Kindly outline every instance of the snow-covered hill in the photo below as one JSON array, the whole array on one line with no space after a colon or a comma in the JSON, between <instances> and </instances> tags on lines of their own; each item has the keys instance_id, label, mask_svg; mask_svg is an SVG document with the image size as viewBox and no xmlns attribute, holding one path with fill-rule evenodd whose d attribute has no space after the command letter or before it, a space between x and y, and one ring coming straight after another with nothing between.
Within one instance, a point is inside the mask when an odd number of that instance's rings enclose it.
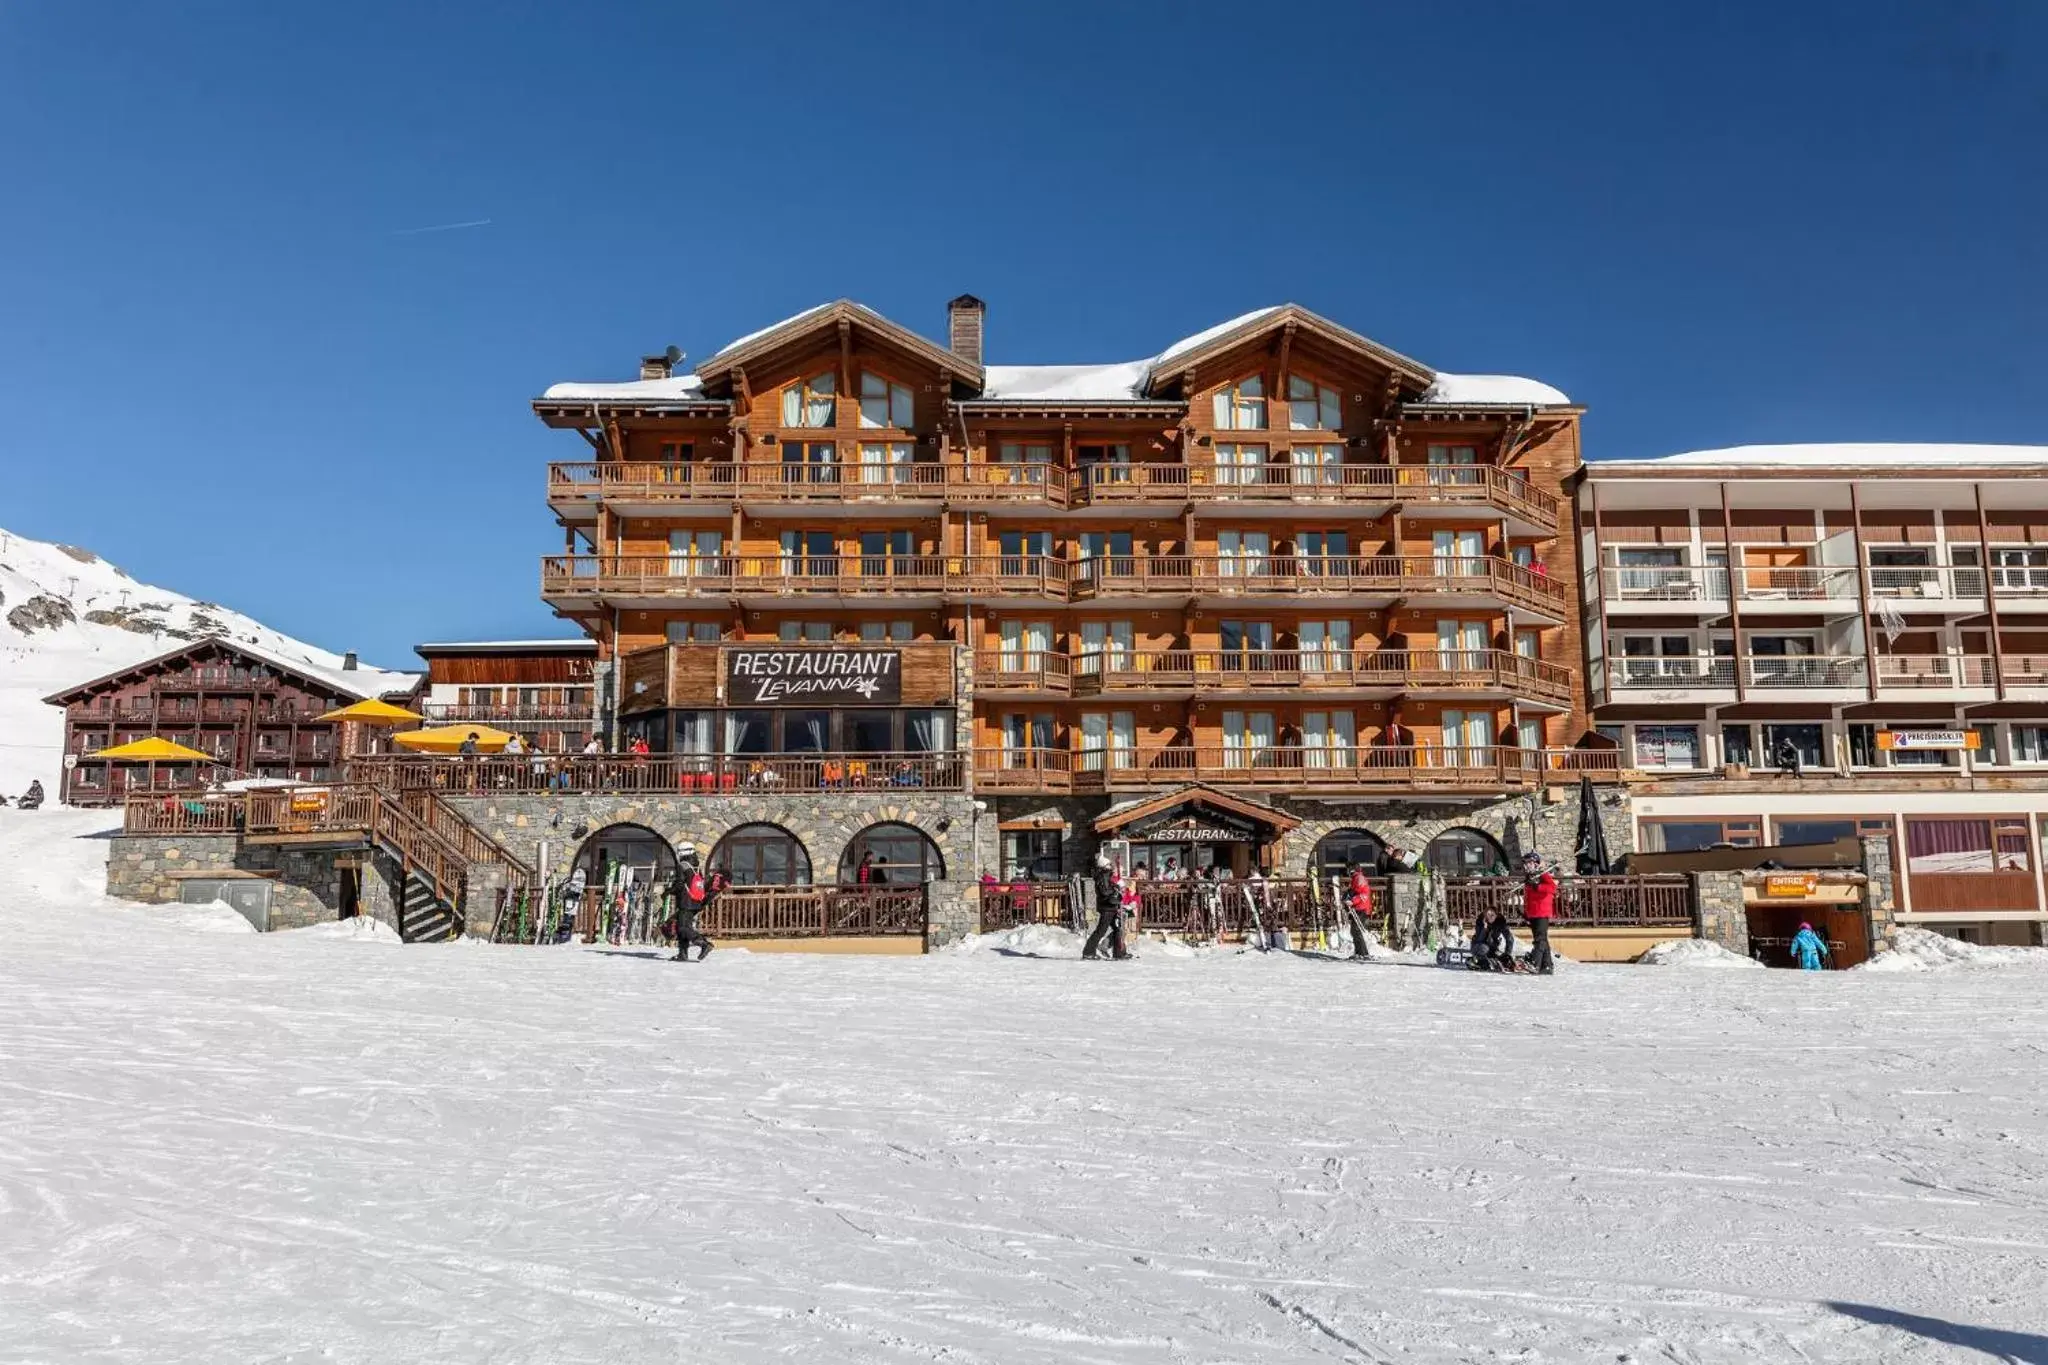
<instances>
[{"instance_id":1,"label":"snow-covered hill","mask_svg":"<svg viewBox=\"0 0 2048 1365\"><path fill-rule=\"evenodd\" d=\"M287 637L238 612L139 582L88 550L29 539L0 530L0 793L16 797L32 778L40 778L52 794L59 789L63 724L61 712L40 699L56 690L109 673L201 637L228 638L327 677L342 673L342 656ZM406 688L410 675L363 666L345 675L348 685L368 693Z\"/></svg>"}]
</instances>

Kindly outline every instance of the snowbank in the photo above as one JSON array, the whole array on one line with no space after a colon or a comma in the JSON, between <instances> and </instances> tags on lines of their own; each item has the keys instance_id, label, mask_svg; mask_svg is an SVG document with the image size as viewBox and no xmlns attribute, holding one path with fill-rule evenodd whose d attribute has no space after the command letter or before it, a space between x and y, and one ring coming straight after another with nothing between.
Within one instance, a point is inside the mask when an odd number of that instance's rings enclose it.
<instances>
[{"instance_id":1,"label":"snowbank","mask_svg":"<svg viewBox=\"0 0 2048 1365\"><path fill-rule=\"evenodd\" d=\"M1000 953L1048 958L1079 958L1085 939L1069 930L1049 925L1035 924L1018 926L1003 931L965 936L945 951L958 955Z\"/></svg>"},{"instance_id":2,"label":"snowbank","mask_svg":"<svg viewBox=\"0 0 2048 1365\"><path fill-rule=\"evenodd\" d=\"M1720 969L1750 969L1767 970L1763 964L1751 958L1737 954L1714 942L1702 939L1676 939L1657 944L1644 952L1636 961L1646 965Z\"/></svg>"},{"instance_id":3,"label":"snowbank","mask_svg":"<svg viewBox=\"0 0 2048 1365\"><path fill-rule=\"evenodd\" d=\"M280 935L296 939L329 939L339 941L402 945L402 940L395 930L385 923L366 916L359 916L351 919L330 921L295 929L278 931Z\"/></svg>"},{"instance_id":4,"label":"snowbank","mask_svg":"<svg viewBox=\"0 0 2048 1365\"><path fill-rule=\"evenodd\" d=\"M2048 966L2048 949L1971 944L1916 927L1898 929L1895 948L1880 953L1850 970L1881 972L1915 972L1965 967Z\"/></svg>"}]
</instances>

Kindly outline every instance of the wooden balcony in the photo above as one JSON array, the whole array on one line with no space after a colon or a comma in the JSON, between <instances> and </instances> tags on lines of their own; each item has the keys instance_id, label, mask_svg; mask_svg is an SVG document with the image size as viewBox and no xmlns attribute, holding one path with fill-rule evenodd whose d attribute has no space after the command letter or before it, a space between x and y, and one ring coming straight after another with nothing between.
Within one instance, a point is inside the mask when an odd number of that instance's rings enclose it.
<instances>
[{"instance_id":1,"label":"wooden balcony","mask_svg":"<svg viewBox=\"0 0 2048 1365\"><path fill-rule=\"evenodd\" d=\"M1619 755L1612 751L1475 746L1446 749L1438 746L1304 746L1253 748L1197 745L1105 750L983 748L975 751L975 790L1078 793L1154 788L1199 782L1220 786L1339 793L1368 789L1499 792L1558 782L1576 782L1588 774L1599 782L1619 779Z\"/></svg>"},{"instance_id":2,"label":"wooden balcony","mask_svg":"<svg viewBox=\"0 0 2048 1365\"><path fill-rule=\"evenodd\" d=\"M1564 587L1546 576L1498 558L1481 556L1316 555L1114 555L1073 563L1071 598L1084 600L1150 593L1219 597L1272 595L1290 597L1360 596L1379 599L1437 597L1516 606L1560 617L1568 604Z\"/></svg>"},{"instance_id":3,"label":"wooden balcony","mask_svg":"<svg viewBox=\"0 0 2048 1365\"><path fill-rule=\"evenodd\" d=\"M1150 502L1304 503L1321 506L1364 505L1376 515L1394 505L1416 510L1461 509L1504 513L1523 521L1534 534L1556 533L1560 501L1520 475L1489 466L1398 466L1379 464L1226 466L1153 462L1093 465L1075 471L1055 463L975 464L921 460L900 464L861 464L856 441L840 443L854 457L827 464L756 460L741 462L555 462L548 467L548 502L566 520L593 520L599 503L654 508L698 503L903 501L964 504L1019 503L1056 508Z\"/></svg>"},{"instance_id":4,"label":"wooden balcony","mask_svg":"<svg viewBox=\"0 0 2048 1365\"><path fill-rule=\"evenodd\" d=\"M1013 690L1083 697L1281 690L1331 693L1499 695L1569 705L1575 690L1575 674L1568 668L1498 650L1111 650L1076 654L1000 648L977 650L973 662L979 690Z\"/></svg>"},{"instance_id":5,"label":"wooden balcony","mask_svg":"<svg viewBox=\"0 0 2048 1365\"><path fill-rule=\"evenodd\" d=\"M502 726L500 722L522 724L594 723L593 704L569 705L426 703L419 708L427 721L438 723L477 722Z\"/></svg>"},{"instance_id":6,"label":"wooden balcony","mask_svg":"<svg viewBox=\"0 0 2048 1365\"><path fill-rule=\"evenodd\" d=\"M540 754L477 757L380 755L351 758L347 764L348 780L388 790L439 792L454 795L505 793L629 793L726 795L810 794L965 790L971 764L965 754L947 753L788 753L729 756L680 754L571 756Z\"/></svg>"}]
</instances>

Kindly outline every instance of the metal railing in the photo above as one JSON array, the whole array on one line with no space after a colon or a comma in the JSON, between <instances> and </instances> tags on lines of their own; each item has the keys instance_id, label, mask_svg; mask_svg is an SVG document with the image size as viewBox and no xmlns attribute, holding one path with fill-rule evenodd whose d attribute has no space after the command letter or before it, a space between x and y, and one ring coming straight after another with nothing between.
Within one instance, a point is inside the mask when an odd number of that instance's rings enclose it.
<instances>
[{"instance_id":1,"label":"metal railing","mask_svg":"<svg viewBox=\"0 0 2048 1365\"><path fill-rule=\"evenodd\" d=\"M1696 905L1690 877L1682 875L1649 875L1645 876L1564 876L1559 879L1555 924L1572 927L1625 927L1690 928L1696 923ZM1483 909L1495 908L1518 920L1522 910L1522 882L1519 877L1445 877L1445 910L1452 921L1470 924Z\"/></svg>"},{"instance_id":2,"label":"metal railing","mask_svg":"<svg viewBox=\"0 0 2048 1365\"><path fill-rule=\"evenodd\" d=\"M1727 601L1729 572L1720 566L1623 566L1603 568L1602 589L1609 602L1660 602Z\"/></svg>"},{"instance_id":3,"label":"metal railing","mask_svg":"<svg viewBox=\"0 0 2048 1365\"><path fill-rule=\"evenodd\" d=\"M1996 673L1991 656L1909 655L1881 655L1876 659L1878 688L1929 690L1961 688L1992 688L1996 682Z\"/></svg>"},{"instance_id":4,"label":"metal railing","mask_svg":"<svg viewBox=\"0 0 2048 1365\"><path fill-rule=\"evenodd\" d=\"M1985 570L1972 566L1911 565L1870 565L1865 571L1869 594L1874 598L1956 600L1981 600L1985 595Z\"/></svg>"}]
</instances>

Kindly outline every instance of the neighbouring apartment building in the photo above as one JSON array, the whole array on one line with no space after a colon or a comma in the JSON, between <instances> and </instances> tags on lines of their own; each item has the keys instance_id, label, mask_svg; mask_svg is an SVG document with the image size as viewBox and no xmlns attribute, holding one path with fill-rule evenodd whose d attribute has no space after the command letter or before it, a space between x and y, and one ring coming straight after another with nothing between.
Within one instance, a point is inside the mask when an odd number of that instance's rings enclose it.
<instances>
[{"instance_id":1,"label":"neighbouring apartment building","mask_svg":"<svg viewBox=\"0 0 2048 1365\"><path fill-rule=\"evenodd\" d=\"M430 726L478 723L518 735L530 752L573 753L580 751L595 731L594 670L598 643L587 637L563 640L488 641L428 643L414 647L426 670L411 703Z\"/></svg>"},{"instance_id":2,"label":"neighbouring apartment building","mask_svg":"<svg viewBox=\"0 0 2048 1365\"><path fill-rule=\"evenodd\" d=\"M2048 912L2042 880L2048 816L2048 446L1824 445L1746 448L1588 465L1576 490L1592 720L1642 780L1632 783L1636 846L1649 851L1822 842L1849 833L1889 837L1900 867L1901 920L1987 942L2039 943Z\"/></svg>"},{"instance_id":3,"label":"neighbouring apartment building","mask_svg":"<svg viewBox=\"0 0 2048 1365\"><path fill-rule=\"evenodd\" d=\"M686 374L671 355L647 357L633 382L554 385L533 406L544 423L580 434L585 458L551 465L546 492L564 541L542 564L543 598L596 642L599 724L615 744L644 738L657 754L701 756L709 790L749 801L750 840L774 843L789 772L827 775L808 807L786 813L837 846L749 853L749 867L826 870L859 850L866 818L892 827L886 862L941 859L901 829L941 810L931 792L972 794L973 866L939 874L1066 872L1100 837L1128 838L1152 866L1263 863L1278 872L1367 858L1383 845L1431 846L1437 867L1474 872L1501 865L1517 845L1569 852L1562 786L1617 778L1612 751L1586 749L1578 554L1563 486L1580 464L1580 410L1553 387L1517 377L1445 374L1294 304L1250 312L1124 364L994 365L984 359L984 304L966 295L950 304L943 344L846 300L819 306L728 344Z\"/></svg>"},{"instance_id":4,"label":"neighbouring apartment building","mask_svg":"<svg viewBox=\"0 0 2048 1365\"><path fill-rule=\"evenodd\" d=\"M317 718L342 706L408 688L412 676L357 666L352 654L337 668L296 660L237 641L204 638L44 698L65 711L63 802L85 806L118 804L129 792L189 787L217 774L321 782L341 777L340 726ZM101 750L156 735L210 755L215 763L124 764L95 758Z\"/></svg>"}]
</instances>

